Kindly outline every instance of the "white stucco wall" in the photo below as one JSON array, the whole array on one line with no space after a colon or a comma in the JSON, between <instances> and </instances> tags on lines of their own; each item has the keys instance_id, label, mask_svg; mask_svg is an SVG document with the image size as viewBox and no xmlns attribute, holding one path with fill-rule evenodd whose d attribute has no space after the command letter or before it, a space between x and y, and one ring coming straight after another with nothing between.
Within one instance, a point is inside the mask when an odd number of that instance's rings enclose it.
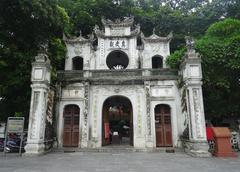
<instances>
[{"instance_id":1,"label":"white stucco wall","mask_svg":"<svg viewBox=\"0 0 240 172\"><path fill-rule=\"evenodd\" d=\"M86 42L88 43L79 44L81 43L66 43L67 52L65 60L65 70L71 70L73 69L72 60L74 57L79 56L83 58L83 70L95 69L92 67L94 67L92 61L95 60L91 57L94 55L94 52L91 47L90 43Z\"/></svg>"},{"instance_id":2,"label":"white stucco wall","mask_svg":"<svg viewBox=\"0 0 240 172\"><path fill-rule=\"evenodd\" d=\"M163 68L165 68L167 67L166 63L166 59L169 54L170 56L170 53L169 42L144 42L144 50L142 52L143 63L142 66L144 68L152 68L152 57L158 55L163 57Z\"/></svg>"}]
</instances>

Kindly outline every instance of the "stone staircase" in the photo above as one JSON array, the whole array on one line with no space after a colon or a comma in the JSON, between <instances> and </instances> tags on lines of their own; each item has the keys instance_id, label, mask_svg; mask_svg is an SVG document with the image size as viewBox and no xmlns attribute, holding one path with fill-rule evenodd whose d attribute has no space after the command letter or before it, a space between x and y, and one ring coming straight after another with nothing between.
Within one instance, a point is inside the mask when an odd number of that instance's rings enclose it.
<instances>
[{"instance_id":1,"label":"stone staircase","mask_svg":"<svg viewBox=\"0 0 240 172\"><path fill-rule=\"evenodd\" d=\"M105 147L97 148L63 148L53 149L53 152L73 153L74 152L93 152L110 153L121 153L146 152L151 152L162 153L166 152L167 153L184 152L183 149L169 147L155 148L136 148L129 146L103 146Z\"/></svg>"}]
</instances>

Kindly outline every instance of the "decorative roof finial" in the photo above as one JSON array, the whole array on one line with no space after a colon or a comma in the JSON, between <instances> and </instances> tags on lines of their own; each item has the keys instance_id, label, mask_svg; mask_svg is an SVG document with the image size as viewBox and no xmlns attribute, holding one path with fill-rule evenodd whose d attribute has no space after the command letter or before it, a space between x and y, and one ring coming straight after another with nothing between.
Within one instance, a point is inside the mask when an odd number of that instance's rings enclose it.
<instances>
[{"instance_id":1,"label":"decorative roof finial","mask_svg":"<svg viewBox=\"0 0 240 172\"><path fill-rule=\"evenodd\" d=\"M187 50L190 51L194 50L195 42L193 38L194 37L188 36L185 37L185 38Z\"/></svg>"},{"instance_id":2,"label":"decorative roof finial","mask_svg":"<svg viewBox=\"0 0 240 172\"><path fill-rule=\"evenodd\" d=\"M156 30L154 26L152 33L153 31L153 35L155 35Z\"/></svg>"},{"instance_id":3,"label":"decorative roof finial","mask_svg":"<svg viewBox=\"0 0 240 172\"><path fill-rule=\"evenodd\" d=\"M93 30L96 31L94 32L99 31L99 26L97 25L96 24Z\"/></svg>"},{"instance_id":4,"label":"decorative roof finial","mask_svg":"<svg viewBox=\"0 0 240 172\"><path fill-rule=\"evenodd\" d=\"M44 42L46 43L41 43L39 46L39 53L47 53L48 49L48 42Z\"/></svg>"},{"instance_id":5,"label":"decorative roof finial","mask_svg":"<svg viewBox=\"0 0 240 172\"><path fill-rule=\"evenodd\" d=\"M40 43L39 48L39 50L37 56L35 56L35 61L38 62L45 62L50 60L47 58L48 44L48 42L43 42L45 43Z\"/></svg>"}]
</instances>

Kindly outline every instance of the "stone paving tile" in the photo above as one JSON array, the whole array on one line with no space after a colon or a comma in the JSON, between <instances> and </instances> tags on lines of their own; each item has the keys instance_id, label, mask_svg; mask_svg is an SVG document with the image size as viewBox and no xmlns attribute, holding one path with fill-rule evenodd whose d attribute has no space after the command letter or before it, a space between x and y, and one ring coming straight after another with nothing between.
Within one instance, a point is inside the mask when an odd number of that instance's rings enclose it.
<instances>
[{"instance_id":1,"label":"stone paving tile","mask_svg":"<svg viewBox=\"0 0 240 172\"><path fill-rule=\"evenodd\" d=\"M77 152L75 153L51 153L46 155L30 157L22 156L24 157L18 157L15 155L8 155L5 157L0 153L0 172L114 172L182 172L240 172L240 158L194 158L182 153L113 153L103 153L81 152Z\"/></svg>"}]
</instances>

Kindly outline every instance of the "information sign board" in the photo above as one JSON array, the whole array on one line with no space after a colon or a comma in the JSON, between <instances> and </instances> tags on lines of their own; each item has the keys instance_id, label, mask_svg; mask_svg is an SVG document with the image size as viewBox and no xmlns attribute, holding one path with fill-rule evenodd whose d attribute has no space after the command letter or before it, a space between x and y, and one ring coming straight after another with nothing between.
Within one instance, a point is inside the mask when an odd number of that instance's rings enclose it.
<instances>
[{"instance_id":1,"label":"information sign board","mask_svg":"<svg viewBox=\"0 0 240 172\"><path fill-rule=\"evenodd\" d=\"M24 130L24 117L10 117L8 118L7 131L9 133L22 133Z\"/></svg>"},{"instance_id":2,"label":"information sign board","mask_svg":"<svg viewBox=\"0 0 240 172\"><path fill-rule=\"evenodd\" d=\"M21 134L20 138L19 153L20 157L22 154L22 143L23 139L24 125L24 117L8 117L7 126L5 137L4 146L4 153L6 156L6 148L8 141L8 136L11 132L11 134L18 133L16 134Z\"/></svg>"}]
</instances>

